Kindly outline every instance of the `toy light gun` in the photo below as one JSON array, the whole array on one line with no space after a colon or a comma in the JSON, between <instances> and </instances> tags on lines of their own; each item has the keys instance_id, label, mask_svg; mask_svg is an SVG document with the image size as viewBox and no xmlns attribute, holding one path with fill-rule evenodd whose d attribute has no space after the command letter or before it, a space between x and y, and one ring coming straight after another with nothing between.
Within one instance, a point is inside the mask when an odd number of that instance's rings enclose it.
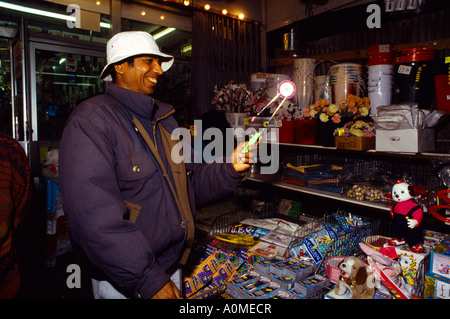
<instances>
[{"instance_id":1,"label":"toy light gun","mask_svg":"<svg viewBox=\"0 0 450 319\"><path fill-rule=\"evenodd\" d=\"M264 129L256 133L252 136L247 144L241 153L248 153L248 147L255 144L259 138L266 129L268 124L272 119L287 99L291 99L295 95L296 91L296 86L292 81L288 80L284 80L278 84L277 89L277 94L261 111L256 114L258 116L270 105L275 102L279 97L284 98L275 110L269 120L263 122ZM256 116L254 116L251 121L253 122L255 120Z\"/></svg>"}]
</instances>

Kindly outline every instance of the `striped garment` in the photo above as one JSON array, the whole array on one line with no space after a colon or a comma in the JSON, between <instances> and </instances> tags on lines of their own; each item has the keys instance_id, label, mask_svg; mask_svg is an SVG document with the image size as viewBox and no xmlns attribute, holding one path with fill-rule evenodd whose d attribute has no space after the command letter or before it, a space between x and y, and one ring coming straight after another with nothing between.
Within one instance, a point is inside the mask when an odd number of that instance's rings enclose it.
<instances>
[{"instance_id":1,"label":"striped garment","mask_svg":"<svg viewBox=\"0 0 450 319\"><path fill-rule=\"evenodd\" d=\"M14 242L14 235L17 228L23 220L29 205L31 194L31 185L30 170L27 157L19 143L7 135L0 132L0 299L12 298L17 295L20 288L21 280L15 255Z\"/></svg>"}]
</instances>

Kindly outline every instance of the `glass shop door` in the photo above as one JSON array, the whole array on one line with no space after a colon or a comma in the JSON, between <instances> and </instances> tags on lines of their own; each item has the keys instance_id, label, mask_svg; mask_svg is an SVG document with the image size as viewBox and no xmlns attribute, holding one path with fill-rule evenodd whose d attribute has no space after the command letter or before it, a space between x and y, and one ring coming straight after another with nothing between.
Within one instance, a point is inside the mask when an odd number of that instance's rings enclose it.
<instances>
[{"instance_id":1,"label":"glass shop door","mask_svg":"<svg viewBox=\"0 0 450 319\"><path fill-rule=\"evenodd\" d=\"M70 43L66 45L61 41L42 41L42 37L31 35L28 43L29 61L29 106L31 129L31 133L29 145L29 153L30 166L36 187L39 186L40 197L45 204L46 225L45 254L47 267L55 267L58 256L65 254L72 250L58 183L58 162L56 156L49 156L46 163L46 155L58 150L65 123L72 111L84 100L104 92L104 82L100 80L99 76L105 64L105 46L97 43L89 43L90 47L73 45Z\"/></svg>"},{"instance_id":2,"label":"glass shop door","mask_svg":"<svg viewBox=\"0 0 450 319\"><path fill-rule=\"evenodd\" d=\"M104 82L100 80L99 76L106 62L104 46L94 43L89 47L29 41L30 61L30 84L31 126L32 130L30 146L30 159L32 168L39 169L45 158L47 151L58 148L65 122L74 108L81 102L86 99L104 92ZM104 50L92 49L92 47L102 47Z\"/></svg>"}]
</instances>

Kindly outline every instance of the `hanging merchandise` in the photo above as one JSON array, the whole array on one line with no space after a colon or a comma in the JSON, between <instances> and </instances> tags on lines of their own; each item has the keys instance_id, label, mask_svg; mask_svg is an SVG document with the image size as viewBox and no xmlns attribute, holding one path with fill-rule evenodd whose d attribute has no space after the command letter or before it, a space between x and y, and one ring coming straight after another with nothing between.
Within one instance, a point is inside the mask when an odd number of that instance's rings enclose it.
<instances>
[{"instance_id":1,"label":"hanging merchandise","mask_svg":"<svg viewBox=\"0 0 450 319\"><path fill-rule=\"evenodd\" d=\"M314 78L314 71L316 64L316 59L300 58L302 59L295 59L294 62L293 81L297 88L296 98L296 102L300 109L303 109L307 106L312 103L313 96Z\"/></svg>"},{"instance_id":2,"label":"hanging merchandise","mask_svg":"<svg viewBox=\"0 0 450 319\"><path fill-rule=\"evenodd\" d=\"M338 104L342 101L345 101L347 96L351 94L357 96L362 97L365 87L364 81L362 77L362 65L358 64L350 63L343 63L334 65L329 69L331 90L332 96L332 104Z\"/></svg>"},{"instance_id":3,"label":"hanging merchandise","mask_svg":"<svg viewBox=\"0 0 450 319\"><path fill-rule=\"evenodd\" d=\"M427 48L410 48L399 50L394 57L394 86L393 97L394 103L413 102L417 102L419 107L423 109L430 109L433 96L434 58L434 50Z\"/></svg>"},{"instance_id":4,"label":"hanging merchandise","mask_svg":"<svg viewBox=\"0 0 450 319\"><path fill-rule=\"evenodd\" d=\"M369 98L371 102L371 115L375 115L377 106L383 106L390 105L392 99L393 77L392 52L392 46L388 44L383 45L375 45L368 48L368 59L367 63L368 69L368 79L367 83L368 87L367 92Z\"/></svg>"}]
</instances>

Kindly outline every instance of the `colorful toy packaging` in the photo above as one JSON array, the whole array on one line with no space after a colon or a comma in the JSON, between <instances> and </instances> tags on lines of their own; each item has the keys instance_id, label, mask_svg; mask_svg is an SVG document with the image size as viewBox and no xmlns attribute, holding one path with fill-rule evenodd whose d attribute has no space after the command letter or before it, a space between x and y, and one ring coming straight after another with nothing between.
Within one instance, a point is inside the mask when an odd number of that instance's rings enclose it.
<instances>
[{"instance_id":1,"label":"colorful toy packaging","mask_svg":"<svg viewBox=\"0 0 450 319\"><path fill-rule=\"evenodd\" d=\"M299 257L306 256L311 258L315 264L319 264L322 260L327 250L333 239L335 239L344 233L342 228L336 226L328 223L323 223L322 229L305 237L300 244L296 245L290 249L290 255L294 257Z\"/></svg>"},{"instance_id":2,"label":"colorful toy packaging","mask_svg":"<svg viewBox=\"0 0 450 319\"><path fill-rule=\"evenodd\" d=\"M308 298L308 297L313 295L330 284L330 283L329 279L323 276L317 274L312 276L308 277L296 282L294 285L294 290L298 291L299 292Z\"/></svg>"},{"instance_id":3,"label":"colorful toy packaging","mask_svg":"<svg viewBox=\"0 0 450 319\"><path fill-rule=\"evenodd\" d=\"M439 243L431 252L431 258L430 275L434 276L437 279L450 283L450 236L448 236Z\"/></svg>"},{"instance_id":4,"label":"colorful toy packaging","mask_svg":"<svg viewBox=\"0 0 450 319\"><path fill-rule=\"evenodd\" d=\"M429 272L425 276L423 299L450 299L450 283L439 278Z\"/></svg>"},{"instance_id":5,"label":"colorful toy packaging","mask_svg":"<svg viewBox=\"0 0 450 319\"><path fill-rule=\"evenodd\" d=\"M206 257L193 271L189 276L185 277L184 281L185 293L187 298L194 297L196 292L197 292L207 284L212 284L215 286L219 286L223 285L234 276L238 269L244 262L240 257L221 251L217 251Z\"/></svg>"}]
</instances>

